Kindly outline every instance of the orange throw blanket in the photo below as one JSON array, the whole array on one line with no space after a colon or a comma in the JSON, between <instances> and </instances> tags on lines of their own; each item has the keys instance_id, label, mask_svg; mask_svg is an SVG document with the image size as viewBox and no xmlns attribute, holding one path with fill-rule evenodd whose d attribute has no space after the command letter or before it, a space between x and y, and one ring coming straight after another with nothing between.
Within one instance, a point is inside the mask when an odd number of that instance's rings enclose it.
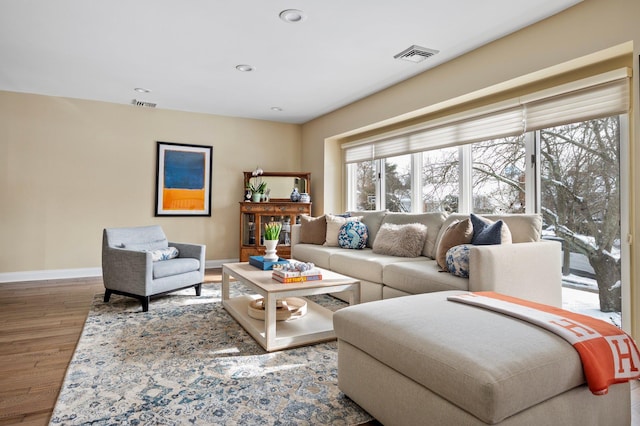
<instances>
[{"instance_id":1,"label":"orange throw blanket","mask_svg":"<svg viewBox=\"0 0 640 426\"><path fill-rule=\"evenodd\" d=\"M556 334L572 344L579 354L588 386L594 395L607 395L609 385L640 378L640 354L633 339L614 325L598 319L558 308L492 292L476 292L447 297L448 300L480 307L502 313L526 321L550 331Z\"/></svg>"}]
</instances>

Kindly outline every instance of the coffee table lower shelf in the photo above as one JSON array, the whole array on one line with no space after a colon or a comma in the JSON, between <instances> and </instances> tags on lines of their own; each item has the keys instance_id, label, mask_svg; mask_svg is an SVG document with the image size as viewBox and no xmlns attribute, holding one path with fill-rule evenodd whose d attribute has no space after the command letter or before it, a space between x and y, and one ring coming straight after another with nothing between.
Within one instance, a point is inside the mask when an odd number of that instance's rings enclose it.
<instances>
[{"instance_id":1,"label":"coffee table lower shelf","mask_svg":"<svg viewBox=\"0 0 640 426\"><path fill-rule=\"evenodd\" d=\"M299 318L276 322L276 336L271 342L267 342L265 327L265 321L254 319L248 315L248 306L251 301L262 296L256 295L244 295L223 300L223 304L228 313L267 351L271 351L314 343L332 340L336 338L333 328L333 312L306 298L307 306L307 313Z\"/></svg>"}]
</instances>

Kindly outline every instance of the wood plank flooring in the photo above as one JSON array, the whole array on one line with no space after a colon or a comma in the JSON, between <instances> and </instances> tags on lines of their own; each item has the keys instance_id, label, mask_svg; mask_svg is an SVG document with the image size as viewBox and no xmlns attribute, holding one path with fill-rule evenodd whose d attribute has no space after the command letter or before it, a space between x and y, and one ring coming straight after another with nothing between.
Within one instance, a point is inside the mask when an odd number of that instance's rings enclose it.
<instances>
[{"instance_id":1,"label":"wood plank flooring","mask_svg":"<svg viewBox=\"0 0 640 426\"><path fill-rule=\"evenodd\" d=\"M104 292L101 278L5 283L0 283L0 426L19 424L39 426L48 424L69 363L81 333L94 294ZM631 395L633 425L640 425L640 384L636 381L632 386ZM207 270L206 283L221 282L220 269ZM371 421L370 425L379 424Z\"/></svg>"}]
</instances>

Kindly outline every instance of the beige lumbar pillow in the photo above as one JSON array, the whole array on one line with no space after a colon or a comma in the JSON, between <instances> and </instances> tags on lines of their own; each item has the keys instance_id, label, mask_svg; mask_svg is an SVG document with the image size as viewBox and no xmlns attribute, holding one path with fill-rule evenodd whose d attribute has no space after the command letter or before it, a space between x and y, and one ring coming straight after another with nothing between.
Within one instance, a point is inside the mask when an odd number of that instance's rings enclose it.
<instances>
[{"instance_id":1,"label":"beige lumbar pillow","mask_svg":"<svg viewBox=\"0 0 640 426\"><path fill-rule=\"evenodd\" d=\"M362 216L355 216L349 217L335 216L331 214L326 214L326 233L324 245L327 246L339 247L338 237L340 229L346 222L353 221L360 221L362 218Z\"/></svg>"},{"instance_id":2,"label":"beige lumbar pillow","mask_svg":"<svg viewBox=\"0 0 640 426\"><path fill-rule=\"evenodd\" d=\"M375 253L403 257L417 257L421 255L427 235L427 227L423 224L418 223L406 224L401 225L388 223L383 223L379 230L373 245L372 251Z\"/></svg>"},{"instance_id":3,"label":"beige lumbar pillow","mask_svg":"<svg viewBox=\"0 0 640 426\"><path fill-rule=\"evenodd\" d=\"M436 255L436 263L445 271L449 271L446 262L446 257L447 251L453 247L464 244L469 244L472 239L474 230L470 219L466 219L464 220L456 221L450 224L444 232L438 245Z\"/></svg>"}]
</instances>

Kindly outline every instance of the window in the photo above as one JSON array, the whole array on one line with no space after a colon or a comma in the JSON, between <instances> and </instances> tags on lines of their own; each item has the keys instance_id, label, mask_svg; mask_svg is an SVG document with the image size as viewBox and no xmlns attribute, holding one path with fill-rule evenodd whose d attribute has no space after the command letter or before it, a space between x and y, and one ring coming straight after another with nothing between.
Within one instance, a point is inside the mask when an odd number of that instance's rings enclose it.
<instances>
[{"instance_id":1,"label":"window","mask_svg":"<svg viewBox=\"0 0 640 426\"><path fill-rule=\"evenodd\" d=\"M619 318L621 310L621 225L620 128L620 117L614 116L543 129L539 133L541 160L541 210L547 227L545 231L547 235L562 241L565 254L564 282L568 285L599 293L600 311L613 314L604 317L618 318L617 325L621 325Z\"/></svg>"},{"instance_id":2,"label":"window","mask_svg":"<svg viewBox=\"0 0 640 426\"><path fill-rule=\"evenodd\" d=\"M493 213L542 213L545 237L563 242L565 264L563 268L565 286L588 288L599 295L600 311L612 314L606 318L621 326L622 299L629 293L623 277L628 277L628 244L620 237L629 231L620 227L625 221L622 194L628 178L621 168L621 147L628 136L627 114L629 110L629 69L621 69L594 76L510 100L445 117L344 145L345 159L349 172L348 199L350 209L388 209L392 211L431 211Z\"/></svg>"},{"instance_id":3,"label":"window","mask_svg":"<svg viewBox=\"0 0 640 426\"><path fill-rule=\"evenodd\" d=\"M472 144L472 211L476 213L494 214L511 213L525 213L525 155L524 136L518 136L487 141Z\"/></svg>"},{"instance_id":4,"label":"window","mask_svg":"<svg viewBox=\"0 0 640 426\"><path fill-rule=\"evenodd\" d=\"M395 212L410 212L412 207L411 190L412 186L411 171L411 155L403 155L384 159L384 178L382 183L384 190L384 204L382 208Z\"/></svg>"},{"instance_id":5,"label":"window","mask_svg":"<svg viewBox=\"0 0 640 426\"><path fill-rule=\"evenodd\" d=\"M460 173L459 150L457 147L453 147L427 151L420 154L422 167L421 176L421 183L422 211L445 211L449 213L459 212L460 188Z\"/></svg>"}]
</instances>

